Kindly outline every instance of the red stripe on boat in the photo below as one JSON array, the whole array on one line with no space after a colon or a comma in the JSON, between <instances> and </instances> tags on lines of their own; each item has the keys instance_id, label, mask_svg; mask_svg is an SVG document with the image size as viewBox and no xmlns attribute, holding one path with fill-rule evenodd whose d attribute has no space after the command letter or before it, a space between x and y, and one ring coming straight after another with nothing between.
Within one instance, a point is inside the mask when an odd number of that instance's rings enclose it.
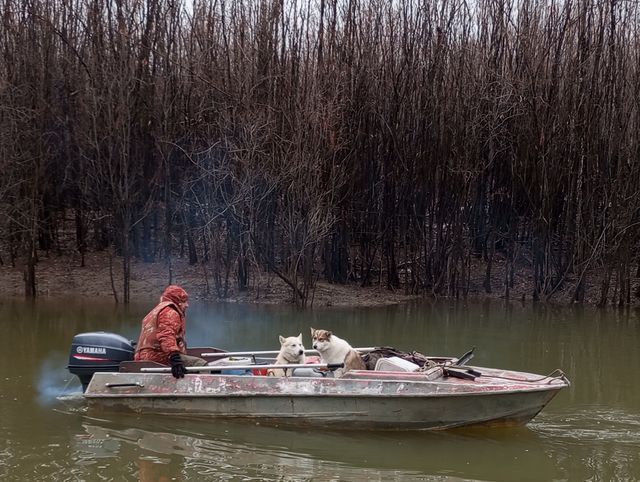
<instances>
[{"instance_id":1,"label":"red stripe on boat","mask_svg":"<svg viewBox=\"0 0 640 482\"><path fill-rule=\"evenodd\" d=\"M79 360L90 361L110 361L110 359L106 358L82 355L73 355L73 357Z\"/></svg>"}]
</instances>

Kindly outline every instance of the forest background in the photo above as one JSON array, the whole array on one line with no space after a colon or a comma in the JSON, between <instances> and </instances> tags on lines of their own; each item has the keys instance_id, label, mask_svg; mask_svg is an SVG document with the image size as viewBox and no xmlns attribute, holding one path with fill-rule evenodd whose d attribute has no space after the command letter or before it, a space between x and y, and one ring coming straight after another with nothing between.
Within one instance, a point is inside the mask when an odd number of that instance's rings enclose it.
<instances>
[{"instance_id":1,"label":"forest background","mask_svg":"<svg viewBox=\"0 0 640 482\"><path fill-rule=\"evenodd\" d=\"M197 297L264 300L273 292L301 306L339 301L339 294L368 292L368 300L401 300L412 296L489 297L627 306L640 301L639 231L640 227L640 4L623 0L396 0L215 1L141 0L0 0L0 286L4 295L33 297L64 292L112 297L127 304L133 293L158 293L169 282L184 282Z\"/></svg>"}]
</instances>

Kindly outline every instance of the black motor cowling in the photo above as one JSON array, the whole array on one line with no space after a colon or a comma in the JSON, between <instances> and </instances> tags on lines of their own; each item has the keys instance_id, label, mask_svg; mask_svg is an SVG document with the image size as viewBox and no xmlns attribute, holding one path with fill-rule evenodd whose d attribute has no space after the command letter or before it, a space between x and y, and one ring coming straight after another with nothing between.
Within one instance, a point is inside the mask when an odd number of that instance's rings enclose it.
<instances>
[{"instance_id":1,"label":"black motor cowling","mask_svg":"<svg viewBox=\"0 0 640 482\"><path fill-rule=\"evenodd\" d=\"M99 372L117 372L121 361L128 361L133 360L134 350L132 342L117 334L101 331L78 334L74 336L70 352L68 366L70 373L77 375L82 384L84 392L94 373Z\"/></svg>"}]
</instances>

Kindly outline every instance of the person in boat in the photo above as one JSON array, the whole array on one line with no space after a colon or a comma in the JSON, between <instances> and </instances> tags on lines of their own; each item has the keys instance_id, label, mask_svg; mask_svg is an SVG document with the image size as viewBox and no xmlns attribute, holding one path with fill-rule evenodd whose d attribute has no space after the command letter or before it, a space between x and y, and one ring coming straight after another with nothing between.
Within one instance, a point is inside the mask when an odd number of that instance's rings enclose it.
<instances>
[{"instance_id":1,"label":"person in boat","mask_svg":"<svg viewBox=\"0 0 640 482\"><path fill-rule=\"evenodd\" d=\"M138 361L152 361L171 366L171 373L176 378L183 378L186 372L185 366L203 366L208 363L203 359L193 356L187 355L185 338L186 326L186 311L189 305L187 292L181 287L176 285L170 285L163 292L158 303L142 320L141 332L136 348L134 359Z\"/></svg>"}]
</instances>

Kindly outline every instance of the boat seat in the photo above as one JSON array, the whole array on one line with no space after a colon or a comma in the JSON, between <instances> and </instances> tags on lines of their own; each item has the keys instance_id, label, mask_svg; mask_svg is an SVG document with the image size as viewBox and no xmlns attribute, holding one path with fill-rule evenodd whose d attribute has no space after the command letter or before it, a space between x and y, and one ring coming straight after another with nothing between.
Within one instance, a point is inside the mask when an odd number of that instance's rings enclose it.
<instances>
[{"instance_id":1,"label":"boat seat","mask_svg":"<svg viewBox=\"0 0 640 482\"><path fill-rule=\"evenodd\" d=\"M196 347L192 348L187 348L187 355L193 356L197 357L202 358L209 362L217 360L226 356L225 351L217 348L205 347ZM207 356L203 356L204 353L216 353L216 354Z\"/></svg>"}]
</instances>

